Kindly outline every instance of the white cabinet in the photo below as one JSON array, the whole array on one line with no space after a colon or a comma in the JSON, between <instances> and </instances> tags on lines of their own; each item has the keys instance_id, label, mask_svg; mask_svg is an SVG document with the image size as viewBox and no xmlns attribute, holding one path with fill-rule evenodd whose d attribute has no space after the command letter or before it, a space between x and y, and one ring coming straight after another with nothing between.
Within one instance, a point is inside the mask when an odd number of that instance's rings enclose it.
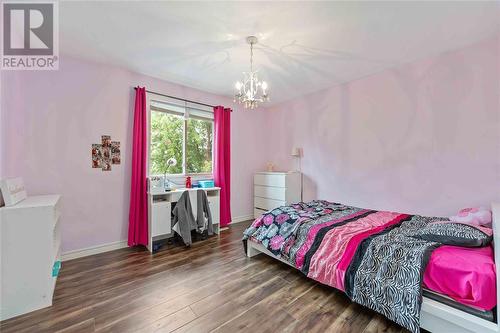
<instances>
[{"instance_id":1,"label":"white cabinet","mask_svg":"<svg viewBox=\"0 0 500 333\"><path fill-rule=\"evenodd\" d=\"M208 191L207 194L208 201L214 227L214 231L218 234L220 233L220 227L219 229L220 221L220 190L215 190L217 191Z\"/></svg>"},{"instance_id":2,"label":"white cabinet","mask_svg":"<svg viewBox=\"0 0 500 333\"><path fill-rule=\"evenodd\" d=\"M31 196L13 206L0 208L0 230L1 252L0 321L19 315L52 305L52 298L60 266L61 244L61 232L59 220L60 214L60 195L46 195L42 196Z\"/></svg>"},{"instance_id":3,"label":"white cabinet","mask_svg":"<svg viewBox=\"0 0 500 333\"><path fill-rule=\"evenodd\" d=\"M292 203L301 201L302 176L300 172L259 172L254 175L254 217L257 218L265 212L280 206L287 205Z\"/></svg>"},{"instance_id":4,"label":"white cabinet","mask_svg":"<svg viewBox=\"0 0 500 333\"><path fill-rule=\"evenodd\" d=\"M165 201L160 201L153 204L152 205L151 215L152 219L152 235L153 237L157 236L171 233L171 202Z\"/></svg>"}]
</instances>

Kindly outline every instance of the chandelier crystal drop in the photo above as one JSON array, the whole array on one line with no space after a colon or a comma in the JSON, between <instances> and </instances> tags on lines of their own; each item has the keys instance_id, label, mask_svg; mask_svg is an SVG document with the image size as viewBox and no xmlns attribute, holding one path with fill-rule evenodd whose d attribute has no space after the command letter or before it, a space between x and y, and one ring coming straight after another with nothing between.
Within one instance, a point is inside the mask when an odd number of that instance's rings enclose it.
<instances>
[{"instance_id":1,"label":"chandelier crystal drop","mask_svg":"<svg viewBox=\"0 0 500 333\"><path fill-rule=\"evenodd\" d=\"M247 43L250 44L250 72L243 72L244 78L242 82L238 81L235 85L236 91L234 101L244 105L245 108L255 109L260 102L264 102L269 100L269 96L267 91L268 87L267 82L258 80L258 71L253 71L253 45L258 43L258 39L254 36L250 36L246 38Z\"/></svg>"}]
</instances>

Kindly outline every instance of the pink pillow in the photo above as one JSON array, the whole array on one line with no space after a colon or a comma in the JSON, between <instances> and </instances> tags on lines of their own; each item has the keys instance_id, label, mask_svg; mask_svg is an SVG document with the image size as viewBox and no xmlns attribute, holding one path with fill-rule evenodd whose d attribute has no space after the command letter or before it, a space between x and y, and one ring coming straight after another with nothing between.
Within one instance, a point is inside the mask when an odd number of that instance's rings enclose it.
<instances>
[{"instance_id":1,"label":"pink pillow","mask_svg":"<svg viewBox=\"0 0 500 333\"><path fill-rule=\"evenodd\" d=\"M478 226L482 225L485 226L491 225L492 221L492 215L491 211L484 207L475 207L473 208L467 208L460 210L456 216L451 216L450 219L451 221L461 223L473 225Z\"/></svg>"}]
</instances>

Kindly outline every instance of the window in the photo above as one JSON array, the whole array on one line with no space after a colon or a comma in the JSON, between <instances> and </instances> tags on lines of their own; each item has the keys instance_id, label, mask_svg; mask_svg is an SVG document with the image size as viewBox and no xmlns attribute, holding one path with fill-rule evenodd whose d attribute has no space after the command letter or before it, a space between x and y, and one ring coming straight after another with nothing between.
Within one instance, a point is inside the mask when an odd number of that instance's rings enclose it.
<instances>
[{"instance_id":1,"label":"window","mask_svg":"<svg viewBox=\"0 0 500 333\"><path fill-rule=\"evenodd\" d=\"M152 101L150 118L151 122L150 143L150 174L203 174L212 173L213 135L213 112L209 109L203 109L196 105L196 107L156 101ZM174 166L167 166L167 160L174 158L178 163Z\"/></svg>"}]
</instances>

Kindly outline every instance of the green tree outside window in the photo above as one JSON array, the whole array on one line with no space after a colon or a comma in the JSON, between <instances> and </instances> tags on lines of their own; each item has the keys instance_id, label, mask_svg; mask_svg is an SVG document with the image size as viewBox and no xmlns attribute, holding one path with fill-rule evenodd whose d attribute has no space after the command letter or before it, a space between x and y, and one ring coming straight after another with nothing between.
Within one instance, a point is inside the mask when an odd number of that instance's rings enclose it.
<instances>
[{"instance_id":1,"label":"green tree outside window","mask_svg":"<svg viewBox=\"0 0 500 333\"><path fill-rule=\"evenodd\" d=\"M206 173L212 173L213 120L206 119L193 118L186 120L181 116L157 111L151 111L151 149L150 174L183 174L183 164L185 164L187 174ZM166 160L173 157L178 161L177 165L167 169ZM184 126L186 133L186 155L183 160L184 130Z\"/></svg>"}]
</instances>

